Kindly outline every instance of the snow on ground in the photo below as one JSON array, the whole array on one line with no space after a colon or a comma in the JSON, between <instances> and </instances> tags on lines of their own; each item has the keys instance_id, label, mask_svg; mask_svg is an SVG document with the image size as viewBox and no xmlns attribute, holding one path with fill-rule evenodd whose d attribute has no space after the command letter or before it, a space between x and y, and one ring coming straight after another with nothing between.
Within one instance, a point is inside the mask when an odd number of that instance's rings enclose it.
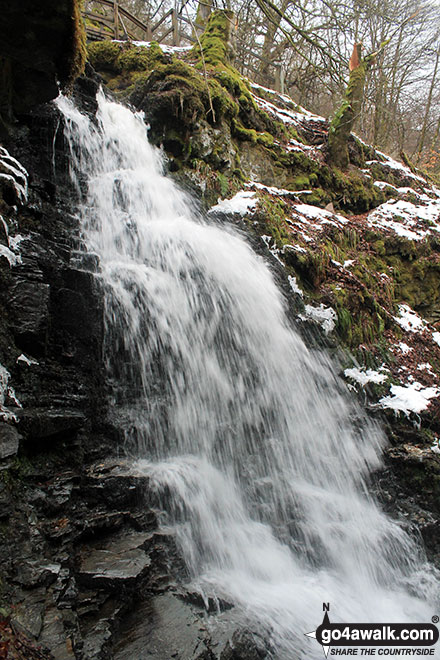
<instances>
[{"instance_id":1,"label":"snow on ground","mask_svg":"<svg viewBox=\"0 0 440 660\"><path fill-rule=\"evenodd\" d=\"M317 220L324 223L336 220L345 225L349 220L341 215L333 213L327 210L320 207L315 206L306 204L295 204L292 209L297 213L310 219Z\"/></svg>"},{"instance_id":2,"label":"snow on ground","mask_svg":"<svg viewBox=\"0 0 440 660\"><path fill-rule=\"evenodd\" d=\"M397 412L402 412L408 416L410 412L419 413L427 408L431 400L440 394L439 388L435 387L424 387L417 381L405 386L391 385L391 395L383 397L379 400L379 405L384 408L393 410Z\"/></svg>"},{"instance_id":3,"label":"snow on ground","mask_svg":"<svg viewBox=\"0 0 440 660\"><path fill-rule=\"evenodd\" d=\"M251 81L249 81L252 89L257 90L262 90L281 100L285 104L290 106L294 106L297 110L295 114L302 118L307 119L311 121L316 121L326 123L327 120L323 117L310 112L301 106L297 105L293 101L289 96L280 93L276 91L263 86ZM257 102L259 100L264 101L260 96L254 95ZM271 104L276 110L282 111L282 109L275 105Z\"/></svg>"},{"instance_id":4,"label":"snow on ground","mask_svg":"<svg viewBox=\"0 0 440 660\"><path fill-rule=\"evenodd\" d=\"M360 368L352 367L344 370L344 375L354 381L358 383L363 387L370 382L380 384L386 381L387 375L371 369L365 369L365 367Z\"/></svg>"},{"instance_id":5,"label":"snow on ground","mask_svg":"<svg viewBox=\"0 0 440 660\"><path fill-rule=\"evenodd\" d=\"M427 322L423 319L413 310L407 305L401 304L399 307L399 317L394 317L394 320L405 330L409 332L418 333L423 331L427 326Z\"/></svg>"},{"instance_id":6,"label":"snow on ground","mask_svg":"<svg viewBox=\"0 0 440 660\"><path fill-rule=\"evenodd\" d=\"M17 263L21 263L21 257L13 252L7 247L0 244L0 257L5 257L8 261L11 267L17 265Z\"/></svg>"},{"instance_id":7,"label":"snow on ground","mask_svg":"<svg viewBox=\"0 0 440 660\"><path fill-rule=\"evenodd\" d=\"M393 159L389 156L380 151L376 150L376 153L384 159L382 160L371 160L366 162L367 165L375 164L384 165L392 170L398 171L404 176L412 179L421 183L426 184L426 182L424 178L415 174L404 164Z\"/></svg>"},{"instance_id":8,"label":"snow on ground","mask_svg":"<svg viewBox=\"0 0 440 660\"><path fill-rule=\"evenodd\" d=\"M418 365L417 366L417 370L423 371L427 371L428 372L435 377L436 377L436 375L433 371L432 369L433 369L432 365L428 362L424 363L422 363Z\"/></svg>"},{"instance_id":9,"label":"snow on ground","mask_svg":"<svg viewBox=\"0 0 440 660\"><path fill-rule=\"evenodd\" d=\"M368 215L367 222L370 227L376 228L387 229L393 231L398 235L408 239L418 241L435 232L440 232L440 201L431 199L426 197L421 204L415 204L401 199L397 200L391 200L379 206Z\"/></svg>"},{"instance_id":10,"label":"snow on ground","mask_svg":"<svg viewBox=\"0 0 440 660\"><path fill-rule=\"evenodd\" d=\"M384 190L385 189L390 188L398 192L398 188L395 186L385 181L376 180L373 185L374 185L380 189L380 190Z\"/></svg>"},{"instance_id":11,"label":"snow on ground","mask_svg":"<svg viewBox=\"0 0 440 660\"><path fill-rule=\"evenodd\" d=\"M271 116L287 125L294 125L298 126L306 122L316 121L317 122L322 123L326 121L323 117L309 113L302 108L300 112L279 107L272 103L254 94L253 97L259 107Z\"/></svg>"},{"instance_id":12,"label":"snow on ground","mask_svg":"<svg viewBox=\"0 0 440 660\"><path fill-rule=\"evenodd\" d=\"M413 348L409 346L405 343L404 342L400 342L398 345L398 347L402 353L404 355L414 350Z\"/></svg>"},{"instance_id":13,"label":"snow on ground","mask_svg":"<svg viewBox=\"0 0 440 660\"><path fill-rule=\"evenodd\" d=\"M208 213L215 213L238 214L242 216L246 215L248 212L256 207L258 200L254 192L243 190L234 195L231 199L219 200L217 204L209 209Z\"/></svg>"},{"instance_id":14,"label":"snow on ground","mask_svg":"<svg viewBox=\"0 0 440 660\"><path fill-rule=\"evenodd\" d=\"M298 315L301 320L308 320L310 319L320 324L325 332L327 334L333 331L335 327L337 319L337 313L332 307L326 307L321 303L318 308L311 305L305 305L305 314Z\"/></svg>"},{"instance_id":15,"label":"snow on ground","mask_svg":"<svg viewBox=\"0 0 440 660\"><path fill-rule=\"evenodd\" d=\"M172 46L160 43L154 42L155 44L159 46L162 51L167 54L173 54L183 53L187 52L192 49L192 46ZM153 42L149 41L133 41L132 44L138 47L144 47L149 48ZM122 43L124 44L128 42L121 40L112 40L116 43Z\"/></svg>"},{"instance_id":16,"label":"snow on ground","mask_svg":"<svg viewBox=\"0 0 440 660\"><path fill-rule=\"evenodd\" d=\"M313 192L311 191L295 191L284 189L279 188L272 186L267 186L258 182L254 181L250 181L244 185L247 188L254 188L275 196L279 196L294 197L298 194L305 192Z\"/></svg>"},{"instance_id":17,"label":"snow on ground","mask_svg":"<svg viewBox=\"0 0 440 660\"><path fill-rule=\"evenodd\" d=\"M283 266L285 266L284 265L283 261L279 258L280 250L277 246L275 241L271 235L261 235L261 238L265 244L268 249L277 261Z\"/></svg>"},{"instance_id":18,"label":"snow on ground","mask_svg":"<svg viewBox=\"0 0 440 660\"><path fill-rule=\"evenodd\" d=\"M433 341L440 346L440 332L433 332L432 335Z\"/></svg>"}]
</instances>

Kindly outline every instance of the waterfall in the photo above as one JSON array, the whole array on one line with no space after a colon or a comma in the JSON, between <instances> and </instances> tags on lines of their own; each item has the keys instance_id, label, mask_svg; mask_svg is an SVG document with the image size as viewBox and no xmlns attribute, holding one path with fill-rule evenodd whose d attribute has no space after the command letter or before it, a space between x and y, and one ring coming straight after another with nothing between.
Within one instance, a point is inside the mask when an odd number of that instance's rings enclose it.
<instances>
[{"instance_id":1,"label":"waterfall","mask_svg":"<svg viewBox=\"0 0 440 660\"><path fill-rule=\"evenodd\" d=\"M323 657L319 645L303 636L322 622L322 602L331 602L333 621L430 621L438 594L438 579L424 559L423 552L400 525L383 514L366 490L366 476L379 465L384 434L361 411L335 376L335 368L324 353L309 350L287 320L284 301L264 260L255 254L240 232L201 217L188 196L164 175L164 156L149 144L143 118L99 93L96 121L81 113L63 96L57 102L65 118L65 131L71 154L73 180L77 185L82 236L88 251L99 256L99 274L105 293L106 336L104 349L110 381L110 410L125 435L125 448L167 503L167 525L173 525L195 589L235 602L242 615L270 630L277 658L293 658L303 651L308 658Z\"/></svg>"}]
</instances>

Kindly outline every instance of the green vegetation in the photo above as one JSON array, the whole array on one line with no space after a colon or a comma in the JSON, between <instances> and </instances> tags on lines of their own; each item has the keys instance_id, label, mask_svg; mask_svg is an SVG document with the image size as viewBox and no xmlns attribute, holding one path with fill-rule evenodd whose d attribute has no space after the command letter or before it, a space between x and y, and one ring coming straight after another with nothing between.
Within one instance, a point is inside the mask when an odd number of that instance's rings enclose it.
<instances>
[{"instance_id":1,"label":"green vegetation","mask_svg":"<svg viewBox=\"0 0 440 660\"><path fill-rule=\"evenodd\" d=\"M210 16L205 30L200 39L200 45L196 44L194 48L194 54L204 60L205 63L214 66L221 64L233 63L234 57L234 33L236 29L236 18L234 12L227 10L215 10ZM201 50L203 54L202 58Z\"/></svg>"},{"instance_id":2,"label":"green vegetation","mask_svg":"<svg viewBox=\"0 0 440 660\"><path fill-rule=\"evenodd\" d=\"M151 126L150 134L172 157L173 169L188 183L197 185L208 205L219 197L232 196L243 180L256 170L262 182L298 191L302 201L323 207L332 202L334 209L350 214L362 214L379 205L395 193L392 183L399 183L396 175L379 162L372 166L373 177L391 182L389 188L379 189L371 179L354 166L347 169L349 139L351 161L361 168L367 160L379 159L374 149L349 136L361 100L365 76L372 59L367 57L351 73L344 101L331 123L329 135L330 154L335 149L343 155L327 162L307 151L285 149L290 138L305 143L307 139L298 129L275 120L257 105L248 83L233 66L234 17L229 11L213 11L201 39L183 59L163 53L157 43L145 48L126 43L101 42L89 45L90 61L116 93L144 111ZM343 342L355 351L358 346L378 346L384 332L393 327L392 316L399 302L404 301L417 310L429 310L440 305L440 294L437 286L439 266L433 255L435 247L427 241L416 244L404 239L350 229L328 229L310 245L298 239L304 251L285 249L284 258L288 268L297 275L313 300L334 306L338 315L337 331ZM253 218L256 233L271 235L279 250L292 242L292 230L288 222L289 204L261 192L259 213ZM355 260L350 272L356 284L346 288L336 284L334 262L342 263L346 260ZM259 89L258 94L274 103L274 94Z\"/></svg>"}]
</instances>

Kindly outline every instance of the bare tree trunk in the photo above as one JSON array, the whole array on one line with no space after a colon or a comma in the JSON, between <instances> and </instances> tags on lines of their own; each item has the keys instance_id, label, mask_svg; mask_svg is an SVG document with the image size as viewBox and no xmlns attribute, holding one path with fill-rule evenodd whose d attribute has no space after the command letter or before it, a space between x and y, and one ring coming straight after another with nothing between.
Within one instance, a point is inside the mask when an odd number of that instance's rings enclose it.
<instances>
[{"instance_id":1,"label":"bare tree trunk","mask_svg":"<svg viewBox=\"0 0 440 660\"><path fill-rule=\"evenodd\" d=\"M347 168L349 163L348 144L348 139L353 128L355 122L360 113L363 99L366 74L372 63L375 55L369 55L362 59L361 56L361 44L355 44L352 58L357 62L357 66L350 71L350 75L343 102L335 114L330 124L328 136L329 162L343 169Z\"/></svg>"},{"instance_id":2,"label":"bare tree trunk","mask_svg":"<svg viewBox=\"0 0 440 660\"><path fill-rule=\"evenodd\" d=\"M282 18L281 13L284 14L289 4L289 0L283 0L283 1L280 7L281 14L276 13L268 6L267 11L270 15L265 22L266 33L265 34L262 50L262 57L263 59L260 64L259 71L262 84L269 84L270 73L269 72L273 62L273 50L275 37L278 31Z\"/></svg>"},{"instance_id":3,"label":"bare tree trunk","mask_svg":"<svg viewBox=\"0 0 440 660\"><path fill-rule=\"evenodd\" d=\"M203 33L205 28L207 24L213 8L212 0L200 0L198 6L195 23L195 30L197 31L197 35L194 35L194 37L199 36Z\"/></svg>"},{"instance_id":4,"label":"bare tree trunk","mask_svg":"<svg viewBox=\"0 0 440 660\"><path fill-rule=\"evenodd\" d=\"M431 80L430 87L426 104L423 123L418 143L417 155L416 164L418 164L425 144L426 134L428 124L429 116L431 109L433 93L436 80L440 57L440 48L437 49L435 63L433 73Z\"/></svg>"}]
</instances>

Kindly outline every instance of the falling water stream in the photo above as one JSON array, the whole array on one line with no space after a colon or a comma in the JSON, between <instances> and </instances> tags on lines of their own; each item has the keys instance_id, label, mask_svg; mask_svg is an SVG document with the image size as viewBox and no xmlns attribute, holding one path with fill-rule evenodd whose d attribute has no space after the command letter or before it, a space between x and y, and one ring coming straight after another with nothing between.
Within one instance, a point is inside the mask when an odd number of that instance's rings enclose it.
<instances>
[{"instance_id":1,"label":"falling water stream","mask_svg":"<svg viewBox=\"0 0 440 660\"><path fill-rule=\"evenodd\" d=\"M187 196L163 172L163 155L149 144L142 116L108 100L99 92L97 121L82 114L63 96L57 102L65 117L66 133L72 156L72 176L79 190L82 235L89 252L98 254L106 303L106 357L111 386L111 408L125 434L127 451L137 460L137 468L150 476L152 486L168 500L168 524L173 524L194 585L200 590L230 600L249 618L270 629L277 658L322 658L322 650L303 635L321 623L323 602L331 602L333 621L429 621L434 612L439 587L435 572L425 563L423 553L402 527L382 513L365 489L368 472L379 466L383 433L364 416L338 381L326 354L309 350L286 318L284 301L266 264L234 229L201 218Z\"/></svg>"}]
</instances>

